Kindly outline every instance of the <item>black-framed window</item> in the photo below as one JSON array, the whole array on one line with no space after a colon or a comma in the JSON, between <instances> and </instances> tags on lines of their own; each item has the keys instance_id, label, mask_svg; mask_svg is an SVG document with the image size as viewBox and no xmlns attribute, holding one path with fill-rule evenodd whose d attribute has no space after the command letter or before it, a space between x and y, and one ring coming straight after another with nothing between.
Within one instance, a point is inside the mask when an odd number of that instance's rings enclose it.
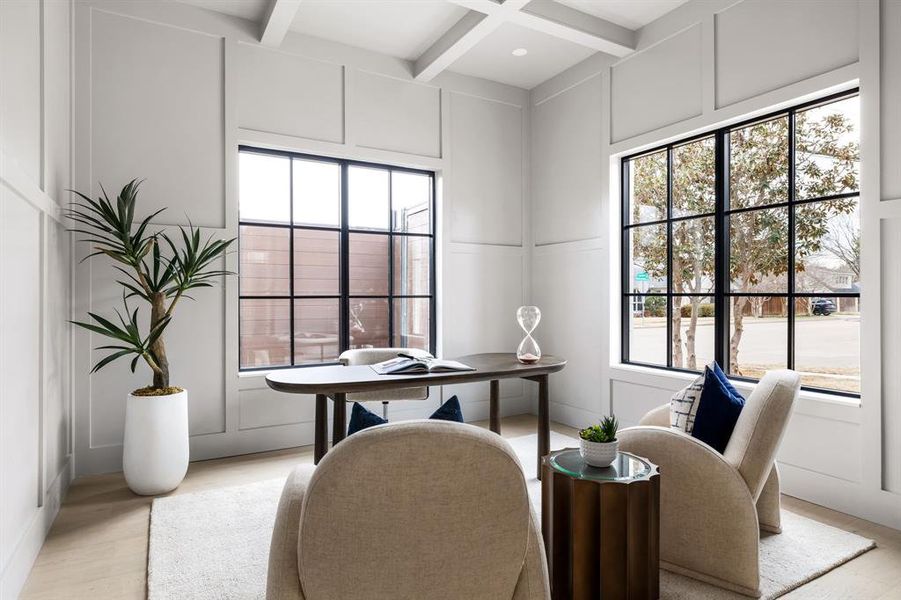
<instances>
[{"instance_id":1,"label":"black-framed window","mask_svg":"<svg viewBox=\"0 0 901 600\"><path fill-rule=\"evenodd\" d=\"M622 362L696 372L715 358L733 378L755 380L769 369L792 368L800 372L804 388L854 396L860 392L859 98L856 89L628 157L621 160L622 224Z\"/></svg>"},{"instance_id":2,"label":"black-framed window","mask_svg":"<svg viewBox=\"0 0 901 600\"><path fill-rule=\"evenodd\" d=\"M435 353L435 232L434 219L435 176L432 172L406 168L240 146L239 151L239 364L241 370L248 370L335 363L340 352L353 348L398 346L420 348Z\"/></svg>"}]
</instances>

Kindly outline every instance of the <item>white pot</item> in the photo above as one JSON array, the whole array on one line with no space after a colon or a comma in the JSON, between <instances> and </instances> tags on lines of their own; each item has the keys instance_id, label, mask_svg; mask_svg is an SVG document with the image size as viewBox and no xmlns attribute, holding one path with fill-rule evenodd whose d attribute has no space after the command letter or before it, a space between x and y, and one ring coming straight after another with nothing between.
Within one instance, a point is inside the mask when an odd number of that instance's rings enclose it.
<instances>
[{"instance_id":1,"label":"white pot","mask_svg":"<svg viewBox=\"0 0 901 600\"><path fill-rule=\"evenodd\" d=\"M141 495L154 495L166 493L175 489L182 481L186 473L189 461L188 399L186 390L178 393L164 396L137 396L129 394L127 401L123 459L123 469L128 486L135 493Z\"/></svg>"},{"instance_id":2,"label":"white pot","mask_svg":"<svg viewBox=\"0 0 901 600\"><path fill-rule=\"evenodd\" d=\"M607 467L612 463L616 456L618 448L618 441L604 443L588 441L580 438L580 453L584 461L588 464L595 467Z\"/></svg>"}]
</instances>

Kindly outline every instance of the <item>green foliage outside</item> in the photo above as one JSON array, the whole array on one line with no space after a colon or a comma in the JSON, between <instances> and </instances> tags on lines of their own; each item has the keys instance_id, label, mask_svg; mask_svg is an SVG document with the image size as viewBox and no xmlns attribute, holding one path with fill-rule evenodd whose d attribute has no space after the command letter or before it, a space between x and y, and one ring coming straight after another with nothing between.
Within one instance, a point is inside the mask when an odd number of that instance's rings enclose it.
<instances>
[{"instance_id":1,"label":"green foliage outside","mask_svg":"<svg viewBox=\"0 0 901 600\"><path fill-rule=\"evenodd\" d=\"M829 106L796 113L796 199L807 199L858 190L859 145L854 139L855 123L839 111L829 110ZM695 342L697 319L709 311L702 302L713 291L715 239L713 216L673 222L672 293L695 294L685 299L689 304L672 312L672 338L673 366L698 369ZM760 207L788 200L788 117L783 117L735 130L728 136L730 208ZM785 207L736 213L730 217L730 271L732 293L787 293L788 249L788 211ZM859 277L860 243L859 230L849 217L857 208L856 196L800 205L796 209L796 242L795 271L801 279L811 257L825 251L842 263L843 267ZM713 212L715 201L715 149L713 137L676 147L673 151L672 197L673 217ZM667 218L667 152L663 151L632 160L632 223ZM632 262L657 279L667 278L667 240L665 224L632 229ZM730 344L729 372L739 374L739 355L745 314L750 310L749 297L734 297L731 306L733 322ZM839 234L830 231L830 221L844 216L849 225L838 228ZM682 327L682 319L690 320L686 328Z\"/></svg>"},{"instance_id":2,"label":"green foliage outside","mask_svg":"<svg viewBox=\"0 0 901 600\"><path fill-rule=\"evenodd\" d=\"M666 298L659 296L647 296L644 301L644 312L645 316L656 317L664 317L666 313Z\"/></svg>"},{"instance_id":3,"label":"green foliage outside","mask_svg":"<svg viewBox=\"0 0 901 600\"><path fill-rule=\"evenodd\" d=\"M714 305L711 303L701 303L695 306L689 305L684 305L680 307L681 318L687 318L691 317L692 312L694 309L697 313L697 317L704 318L714 317L715 313Z\"/></svg>"}]
</instances>

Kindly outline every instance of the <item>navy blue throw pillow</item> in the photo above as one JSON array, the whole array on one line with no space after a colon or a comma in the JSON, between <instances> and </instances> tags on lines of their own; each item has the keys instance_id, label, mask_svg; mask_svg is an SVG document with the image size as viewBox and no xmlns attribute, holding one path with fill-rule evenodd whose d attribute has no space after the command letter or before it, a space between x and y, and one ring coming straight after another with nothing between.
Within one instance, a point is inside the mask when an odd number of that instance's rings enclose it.
<instances>
[{"instance_id":1,"label":"navy blue throw pillow","mask_svg":"<svg viewBox=\"0 0 901 600\"><path fill-rule=\"evenodd\" d=\"M736 423L745 404L745 400L730 383L718 364L714 362L711 367L705 369L704 385L695 419L692 436L708 444L722 454L728 443Z\"/></svg>"},{"instance_id":2,"label":"navy blue throw pillow","mask_svg":"<svg viewBox=\"0 0 901 600\"><path fill-rule=\"evenodd\" d=\"M440 406L429 418L433 419L450 421L463 423L464 421L459 401L456 395L454 395Z\"/></svg>"},{"instance_id":3,"label":"navy blue throw pillow","mask_svg":"<svg viewBox=\"0 0 901 600\"><path fill-rule=\"evenodd\" d=\"M349 436L364 429L377 425L387 423L387 420L372 412L367 409L358 402L354 402L353 405L347 435Z\"/></svg>"}]
</instances>

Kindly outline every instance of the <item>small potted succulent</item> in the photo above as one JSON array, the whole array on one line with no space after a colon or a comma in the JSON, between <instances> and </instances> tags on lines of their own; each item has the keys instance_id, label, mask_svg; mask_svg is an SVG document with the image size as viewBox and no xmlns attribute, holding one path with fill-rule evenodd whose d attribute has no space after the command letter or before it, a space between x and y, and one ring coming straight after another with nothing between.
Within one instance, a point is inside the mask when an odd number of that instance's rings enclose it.
<instances>
[{"instance_id":1,"label":"small potted succulent","mask_svg":"<svg viewBox=\"0 0 901 600\"><path fill-rule=\"evenodd\" d=\"M616 437L618 428L618 424L616 418L612 416L606 416L599 423L580 430L580 453L584 461L588 464L595 467L608 467L612 463L616 456L618 448L618 441Z\"/></svg>"}]
</instances>

